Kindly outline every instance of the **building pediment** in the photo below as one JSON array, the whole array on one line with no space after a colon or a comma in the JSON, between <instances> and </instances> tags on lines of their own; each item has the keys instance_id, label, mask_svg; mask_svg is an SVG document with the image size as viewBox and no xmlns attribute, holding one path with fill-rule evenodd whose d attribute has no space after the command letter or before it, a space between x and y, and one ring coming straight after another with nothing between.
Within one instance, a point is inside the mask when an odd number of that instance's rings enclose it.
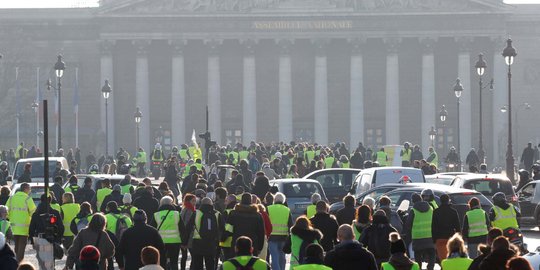
<instances>
[{"instance_id":1,"label":"building pediment","mask_svg":"<svg viewBox=\"0 0 540 270\"><path fill-rule=\"evenodd\" d=\"M266 13L299 12L307 13L312 12L335 12L358 13L381 13L454 12L500 12L509 7L500 0L122 0L104 0L98 14L107 15L142 15L175 14L223 13Z\"/></svg>"}]
</instances>

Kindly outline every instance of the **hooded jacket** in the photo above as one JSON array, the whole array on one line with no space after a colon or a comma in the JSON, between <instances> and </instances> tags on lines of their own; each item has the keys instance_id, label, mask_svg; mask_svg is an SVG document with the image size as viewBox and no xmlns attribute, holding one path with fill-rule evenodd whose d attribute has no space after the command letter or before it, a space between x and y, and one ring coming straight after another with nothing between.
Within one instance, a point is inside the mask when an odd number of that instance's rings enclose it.
<instances>
[{"instance_id":1,"label":"hooded jacket","mask_svg":"<svg viewBox=\"0 0 540 270\"><path fill-rule=\"evenodd\" d=\"M461 228L458 213L450 204L441 204L438 208L434 210L433 214L432 225L432 235L434 240L441 239L449 239L456 233L461 233Z\"/></svg>"},{"instance_id":2,"label":"hooded jacket","mask_svg":"<svg viewBox=\"0 0 540 270\"><path fill-rule=\"evenodd\" d=\"M324 251L328 251L332 249L337 242L337 231L339 226L336 218L332 215L325 213L320 212L315 214L310 220L314 228L320 230L323 236L320 242L321 246L323 247Z\"/></svg>"},{"instance_id":3,"label":"hooded jacket","mask_svg":"<svg viewBox=\"0 0 540 270\"><path fill-rule=\"evenodd\" d=\"M264 242L265 232L264 222L262 216L259 214L257 206L253 204L249 205L237 204L232 212L228 215L226 223L231 225L233 228L232 238L232 243L235 243L237 238L241 236L248 236L253 242L254 254L258 254L262 250ZM226 233L223 237L223 239L231 235Z\"/></svg>"},{"instance_id":4,"label":"hooded jacket","mask_svg":"<svg viewBox=\"0 0 540 270\"><path fill-rule=\"evenodd\" d=\"M507 210L510 207L514 207L515 213L516 211L516 216L518 223L519 227L520 225L519 221L521 216L519 209L513 205L506 202L502 202L496 201L498 202L494 202L494 205L499 207L503 209L503 210ZM490 221L494 221L496 216L495 211L492 207L489 213L489 217Z\"/></svg>"},{"instance_id":5,"label":"hooded jacket","mask_svg":"<svg viewBox=\"0 0 540 270\"><path fill-rule=\"evenodd\" d=\"M389 240L389 236L391 232L398 232L395 228L390 225L387 217L383 215L374 215L372 224L369 227L365 228L361 236L360 241L374 256L378 261L387 261L390 256L390 248L391 244Z\"/></svg>"},{"instance_id":6,"label":"hooded jacket","mask_svg":"<svg viewBox=\"0 0 540 270\"><path fill-rule=\"evenodd\" d=\"M16 270L18 267L18 263L14 253L10 246L6 243L2 249L0 249L0 264L2 267L2 269L9 270Z\"/></svg>"},{"instance_id":7,"label":"hooded jacket","mask_svg":"<svg viewBox=\"0 0 540 270\"><path fill-rule=\"evenodd\" d=\"M412 239L412 227L414 219L414 213L413 209L423 213L428 212L431 207L428 202L421 201L415 203L412 209L409 211L408 216L404 229L405 235L409 238L407 239ZM431 236L430 238L416 239L412 240L413 249L418 250L430 248L434 248L433 238Z\"/></svg>"},{"instance_id":8,"label":"hooded jacket","mask_svg":"<svg viewBox=\"0 0 540 270\"><path fill-rule=\"evenodd\" d=\"M317 229L308 229L308 230L292 226L291 231L291 235L294 235L302 239L302 243L300 248L300 252L298 255L298 262L302 262L305 257L305 251L307 246L315 241L320 242L323 236L321 232ZM292 251L292 246L291 237L289 236L282 250L289 255Z\"/></svg>"},{"instance_id":9,"label":"hooded jacket","mask_svg":"<svg viewBox=\"0 0 540 270\"><path fill-rule=\"evenodd\" d=\"M372 253L362 246L362 244L355 240L348 240L350 241L345 241L335 246L333 250L327 252L326 256L324 260L325 265L329 266L334 270L344 270L357 269L361 265L363 270L378 270L375 259Z\"/></svg>"},{"instance_id":10,"label":"hooded jacket","mask_svg":"<svg viewBox=\"0 0 540 270\"><path fill-rule=\"evenodd\" d=\"M479 270L505 270L506 268L506 264L509 259L517 255L515 253L513 250L507 249L509 250L495 250L485 257L485 258L480 264Z\"/></svg>"}]
</instances>

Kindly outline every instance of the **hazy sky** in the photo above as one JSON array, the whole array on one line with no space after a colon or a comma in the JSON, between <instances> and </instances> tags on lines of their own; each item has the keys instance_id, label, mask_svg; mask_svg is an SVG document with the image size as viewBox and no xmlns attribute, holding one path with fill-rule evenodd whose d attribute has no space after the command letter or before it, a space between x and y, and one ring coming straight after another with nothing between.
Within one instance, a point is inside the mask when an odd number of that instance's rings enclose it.
<instances>
[{"instance_id":1,"label":"hazy sky","mask_svg":"<svg viewBox=\"0 0 540 270\"><path fill-rule=\"evenodd\" d=\"M0 8L36 8L59 7L74 7L97 6L98 4L98 0L0 0ZM530 3L540 4L540 0L505 0L506 3L512 4L527 3L532 4Z\"/></svg>"}]
</instances>

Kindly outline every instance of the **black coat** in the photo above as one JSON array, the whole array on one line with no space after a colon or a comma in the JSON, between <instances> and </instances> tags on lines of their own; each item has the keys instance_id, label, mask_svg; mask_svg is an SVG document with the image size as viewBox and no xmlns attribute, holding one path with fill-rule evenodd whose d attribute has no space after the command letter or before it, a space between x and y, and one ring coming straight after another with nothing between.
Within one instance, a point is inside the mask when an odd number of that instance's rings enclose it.
<instances>
[{"instance_id":1,"label":"black coat","mask_svg":"<svg viewBox=\"0 0 540 270\"><path fill-rule=\"evenodd\" d=\"M346 224L347 224L351 225L353 220L355 219L356 209L354 206L346 206L341 209L337 211L336 216L337 220L339 225Z\"/></svg>"},{"instance_id":2,"label":"black coat","mask_svg":"<svg viewBox=\"0 0 540 270\"><path fill-rule=\"evenodd\" d=\"M84 187L79 188L76 193L75 195L75 199L77 203L82 204L80 203L86 202L91 203L95 196L96 192L89 187L83 186Z\"/></svg>"},{"instance_id":3,"label":"black coat","mask_svg":"<svg viewBox=\"0 0 540 270\"><path fill-rule=\"evenodd\" d=\"M332 249L337 242L337 231L339 226L337 221L335 217L326 213L316 213L314 217L310 219L311 222L314 228L320 230L323 236L320 242L321 246L323 247L324 251L328 251Z\"/></svg>"},{"instance_id":4,"label":"black coat","mask_svg":"<svg viewBox=\"0 0 540 270\"><path fill-rule=\"evenodd\" d=\"M33 213L29 227L29 237L32 243L33 237L37 237L40 234L45 232L46 226L45 222L41 215L46 213L45 204L41 203L37 208L35 212ZM49 209L49 213L55 216L57 220L56 221L56 225L55 242L60 243L62 237L64 232L64 227L61 215L59 212L53 209Z\"/></svg>"},{"instance_id":5,"label":"black coat","mask_svg":"<svg viewBox=\"0 0 540 270\"><path fill-rule=\"evenodd\" d=\"M217 220L218 226L213 226L210 234L215 236L215 238L206 237L201 234L201 239L193 239L192 246L190 250L191 254L204 255L215 255L217 251L217 247L220 241L221 235L224 231L224 221L222 218L221 214L217 214ZM213 205L201 205L199 210L203 212L203 215L216 215L216 210L214 210ZM187 225L187 231L195 231L195 219L192 217Z\"/></svg>"},{"instance_id":6,"label":"black coat","mask_svg":"<svg viewBox=\"0 0 540 270\"><path fill-rule=\"evenodd\" d=\"M495 250L485 257L485 258L480 264L479 270L505 270L507 261L517 255L511 250Z\"/></svg>"},{"instance_id":7,"label":"black coat","mask_svg":"<svg viewBox=\"0 0 540 270\"><path fill-rule=\"evenodd\" d=\"M375 259L372 253L362 246L363 245L356 241L346 241L335 246L333 250L327 252L324 262L325 265L330 267L334 270L343 270L358 269L361 265L363 270L378 270Z\"/></svg>"},{"instance_id":8,"label":"black coat","mask_svg":"<svg viewBox=\"0 0 540 270\"><path fill-rule=\"evenodd\" d=\"M125 266L125 270L137 270L143 266L140 257L140 253L143 248L147 246L152 246L158 249L162 256L160 256L161 262L160 261L161 266L165 268L166 264L167 256L164 256L165 252L165 247L162 239L157 230L153 227L141 222L135 222L134 226L126 230L123 235L117 250L117 257L122 259L117 261L120 268Z\"/></svg>"},{"instance_id":9,"label":"black coat","mask_svg":"<svg viewBox=\"0 0 540 270\"><path fill-rule=\"evenodd\" d=\"M393 232L398 232L395 228L390 225L387 217L383 215L377 215L373 217L373 223L368 227L364 229L362 233L360 238L360 242L371 252L378 261L387 261L390 257L390 247L389 234Z\"/></svg>"},{"instance_id":10,"label":"black coat","mask_svg":"<svg viewBox=\"0 0 540 270\"><path fill-rule=\"evenodd\" d=\"M153 197L152 196L148 191L143 191L145 192L142 192L141 196L136 199L133 203L133 206L137 207L139 209L144 210L148 218L148 223L152 223L153 218L155 211L156 213L159 207L159 203L158 200Z\"/></svg>"},{"instance_id":11,"label":"black coat","mask_svg":"<svg viewBox=\"0 0 540 270\"><path fill-rule=\"evenodd\" d=\"M119 192L121 191L112 191L112 193L108 195L104 198L103 202L101 205L100 211L104 213L106 212L106 208L108 203L112 201L116 202L118 206L124 205L123 204L123 195Z\"/></svg>"},{"instance_id":12,"label":"black coat","mask_svg":"<svg viewBox=\"0 0 540 270\"><path fill-rule=\"evenodd\" d=\"M6 245L1 249L0 250L0 265L3 270L16 270L18 267L18 263L14 253L10 246L8 244L4 244Z\"/></svg>"},{"instance_id":13,"label":"black coat","mask_svg":"<svg viewBox=\"0 0 540 270\"><path fill-rule=\"evenodd\" d=\"M297 258L300 263L304 261L306 257L305 253L307 245L308 245L314 242L320 242L322 237L322 233L317 229L305 230L307 229L301 229L297 227L292 227L290 233L298 237L303 241L300 247L300 251ZM292 253L292 245L290 234L282 250L287 254Z\"/></svg>"},{"instance_id":14,"label":"black coat","mask_svg":"<svg viewBox=\"0 0 540 270\"><path fill-rule=\"evenodd\" d=\"M461 233L461 228L458 213L451 205L443 204L434 210L432 220L432 235L434 240L441 239L449 239L456 233Z\"/></svg>"},{"instance_id":15,"label":"black coat","mask_svg":"<svg viewBox=\"0 0 540 270\"><path fill-rule=\"evenodd\" d=\"M240 204L235 206L234 210L229 213L226 223L233 226L232 243L235 243L237 238L241 236L248 236L253 242L254 254L258 254L262 250L264 242L265 232L264 222L262 217L258 210L257 205L244 205ZM225 237L229 236L226 233L224 236Z\"/></svg>"}]
</instances>

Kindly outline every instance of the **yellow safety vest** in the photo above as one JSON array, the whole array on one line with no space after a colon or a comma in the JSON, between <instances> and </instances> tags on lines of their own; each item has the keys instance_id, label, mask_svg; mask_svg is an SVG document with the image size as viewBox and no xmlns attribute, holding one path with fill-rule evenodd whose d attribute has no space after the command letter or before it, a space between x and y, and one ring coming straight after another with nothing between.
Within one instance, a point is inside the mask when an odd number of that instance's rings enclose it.
<instances>
[{"instance_id":1,"label":"yellow safety vest","mask_svg":"<svg viewBox=\"0 0 540 270\"><path fill-rule=\"evenodd\" d=\"M390 263L386 262L385 262L383 263L382 264L382 270L395 270L395 269ZM420 270L418 263L414 262L410 269L411 270Z\"/></svg>"},{"instance_id":2,"label":"yellow safety vest","mask_svg":"<svg viewBox=\"0 0 540 270\"><path fill-rule=\"evenodd\" d=\"M289 231L288 224L290 213L290 209L282 204L274 204L267 207L268 211L269 218L272 225L272 230L271 235L281 235L285 236L289 235Z\"/></svg>"},{"instance_id":3,"label":"yellow safety vest","mask_svg":"<svg viewBox=\"0 0 540 270\"><path fill-rule=\"evenodd\" d=\"M247 159L249 155L249 151L243 150L239 152L238 155L238 156L240 160Z\"/></svg>"},{"instance_id":4,"label":"yellow safety vest","mask_svg":"<svg viewBox=\"0 0 540 270\"><path fill-rule=\"evenodd\" d=\"M331 270L333 269L329 267L324 265L316 264L302 264L304 265L299 265L293 268L292 270Z\"/></svg>"},{"instance_id":5,"label":"yellow safety vest","mask_svg":"<svg viewBox=\"0 0 540 270\"><path fill-rule=\"evenodd\" d=\"M252 268L254 269L252 270L265 270L269 269L267 264L264 260L257 258L257 260L254 264ZM253 256L239 256L232 258L235 259L241 266L246 266L252 257ZM223 270L234 270L238 269L229 261L231 260L228 260L224 262L222 266Z\"/></svg>"},{"instance_id":6,"label":"yellow safety vest","mask_svg":"<svg viewBox=\"0 0 540 270\"><path fill-rule=\"evenodd\" d=\"M508 228L518 228L517 215L516 211L512 205L511 205L505 210L497 206L493 206L493 207L495 214L495 219L496 220L492 221L492 226L504 230Z\"/></svg>"},{"instance_id":7,"label":"yellow safety vest","mask_svg":"<svg viewBox=\"0 0 540 270\"><path fill-rule=\"evenodd\" d=\"M304 155L305 156L305 160L309 167L310 162L313 160L314 160L315 156L315 151L306 151Z\"/></svg>"},{"instance_id":8,"label":"yellow safety vest","mask_svg":"<svg viewBox=\"0 0 540 270\"><path fill-rule=\"evenodd\" d=\"M70 192L75 195L75 194L79 189L80 187L77 185L70 185L66 187L65 190L66 194L68 192Z\"/></svg>"},{"instance_id":9,"label":"yellow safety vest","mask_svg":"<svg viewBox=\"0 0 540 270\"><path fill-rule=\"evenodd\" d=\"M10 229L11 225L9 221L4 219L5 220L0 220L0 232L1 232L5 235L7 235L8 230Z\"/></svg>"},{"instance_id":10,"label":"yellow safety vest","mask_svg":"<svg viewBox=\"0 0 540 270\"><path fill-rule=\"evenodd\" d=\"M198 171L202 171L203 165L200 163L194 163L194 164L196 167Z\"/></svg>"},{"instance_id":11,"label":"yellow safety vest","mask_svg":"<svg viewBox=\"0 0 540 270\"><path fill-rule=\"evenodd\" d=\"M412 153L411 149L403 149L402 152L403 150L402 159L404 161L410 161L411 157L411 153Z\"/></svg>"},{"instance_id":12,"label":"yellow safety vest","mask_svg":"<svg viewBox=\"0 0 540 270\"><path fill-rule=\"evenodd\" d=\"M201 237L199 233L202 219L203 213L202 211L198 210L196 210L195 219L195 228L193 234L193 239L201 239ZM216 219L219 223L219 217L218 219L219 214L220 213L216 211L215 213Z\"/></svg>"},{"instance_id":13,"label":"yellow safety vest","mask_svg":"<svg viewBox=\"0 0 540 270\"><path fill-rule=\"evenodd\" d=\"M386 153L382 151L378 151L376 154L377 160L380 166L386 166L387 164L387 155Z\"/></svg>"},{"instance_id":14,"label":"yellow safety vest","mask_svg":"<svg viewBox=\"0 0 540 270\"><path fill-rule=\"evenodd\" d=\"M428 202L429 204L432 208L434 210L438 208L438 205L436 201L434 200Z\"/></svg>"},{"instance_id":15,"label":"yellow safety vest","mask_svg":"<svg viewBox=\"0 0 540 270\"><path fill-rule=\"evenodd\" d=\"M103 202L106 196L112 193L112 189L108 188L102 188L98 190L97 191L96 195L97 199L96 203L97 209L98 212L101 208L101 205Z\"/></svg>"},{"instance_id":16,"label":"yellow safety vest","mask_svg":"<svg viewBox=\"0 0 540 270\"><path fill-rule=\"evenodd\" d=\"M50 206L51 209L58 211L58 213L61 213L62 211L61 206L57 203L51 203Z\"/></svg>"},{"instance_id":17,"label":"yellow safety vest","mask_svg":"<svg viewBox=\"0 0 540 270\"><path fill-rule=\"evenodd\" d=\"M133 217L135 213L138 209L137 207L130 205L121 205L123 206L119 206L118 208L121 213L126 214L131 218ZM129 206L129 213L125 213L128 208Z\"/></svg>"},{"instance_id":18,"label":"yellow safety vest","mask_svg":"<svg viewBox=\"0 0 540 270\"><path fill-rule=\"evenodd\" d=\"M488 230L486 222L486 215L484 210L480 209L474 209L466 212L466 216L468 221L469 229L468 237L471 237L484 236L488 234Z\"/></svg>"},{"instance_id":19,"label":"yellow safety vest","mask_svg":"<svg viewBox=\"0 0 540 270\"><path fill-rule=\"evenodd\" d=\"M348 162L344 163L346 162L341 162L340 164L342 169L343 168L350 168L350 163Z\"/></svg>"},{"instance_id":20,"label":"yellow safety vest","mask_svg":"<svg viewBox=\"0 0 540 270\"><path fill-rule=\"evenodd\" d=\"M131 184L129 184L121 186L121 195L123 195L129 193L130 193L132 186Z\"/></svg>"},{"instance_id":21,"label":"yellow safety vest","mask_svg":"<svg viewBox=\"0 0 540 270\"><path fill-rule=\"evenodd\" d=\"M316 213L316 206L312 204L308 206L306 210L306 214L308 219L311 219Z\"/></svg>"},{"instance_id":22,"label":"yellow safety vest","mask_svg":"<svg viewBox=\"0 0 540 270\"><path fill-rule=\"evenodd\" d=\"M142 151L138 153L137 163L146 163L147 159L146 154L146 152Z\"/></svg>"},{"instance_id":23,"label":"yellow safety vest","mask_svg":"<svg viewBox=\"0 0 540 270\"><path fill-rule=\"evenodd\" d=\"M413 224L412 229L412 238L413 240L417 239L432 238L432 220L433 210L431 206L427 212L421 212L413 208L414 216Z\"/></svg>"},{"instance_id":24,"label":"yellow safety vest","mask_svg":"<svg viewBox=\"0 0 540 270\"><path fill-rule=\"evenodd\" d=\"M443 269L456 270L467 270L471 264L473 260L469 258L448 258L450 259L446 259L442 260L441 264L441 268Z\"/></svg>"},{"instance_id":25,"label":"yellow safety vest","mask_svg":"<svg viewBox=\"0 0 540 270\"><path fill-rule=\"evenodd\" d=\"M184 149L180 149L179 152L179 156L183 161L187 161L189 159L188 150Z\"/></svg>"},{"instance_id":26,"label":"yellow safety vest","mask_svg":"<svg viewBox=\"0 0 540 270\"><path fill-rule=\"evenodd\" d=\"M430 153L430 156L433 154L434 156L433 160L429 163L438 167L439 164L438 159L438 154L435 152L434 151L431 155Z\"/></svg>"},{"instance_id":27,"label":"yellow safety vest","mask_svg":"<svg viewBox=\"0 0 540 270\"><path fill-rule=\"evenodd\" d=\"M63 214L63 218L62 220L65 228L63 236L72 236L74 235L70 229L69 229L72 222L75 217L76 217L80 210L80 205L75 203L68 203L62 205L61 208Z\"/></svg>"},{"instance_id":28,"label":"yellow safety vest","mask_svg":"<svg viewBox=\"0 0 540 270\"><path fill-rule=\"evenodd\" d=\"M219 244L220 247L224 247L228 248L232 246L232 236L230 236L226 238L225 241L220 241ZM230 232L232 235L233 231L233 227L232 225L227 223L226 225L225 223L225 231ZM234 209L226 209L227 214L231 214L229 213Z\"/></svg>"},{"instance_id":29,"label":"yellow safety vest","mask_svg":"<svg viewBox=\"0 0 540 270\"><path fill-rule=\"evenodd\" d=\"M291 251L290 268L294 269L294 267L300 264L300 257L299 259L300 254L300 250L302 246L303 240L299 237L294 234L291 234ZM315 240L311 243L319 243L317 242L319 241Z\"/></svg>"},{"instance_id":30,"label":"yellow safety vest","mask_svg":"<svg viewBox=\"0 0 540 270\"><path fill-rule=\"evenodd\" d=\"M29 236L29 228L31 217L34 212L36 208L33 199L29 195L22 191L18 191L11 197L10 197L6 203L6 206L8 206L8 214L9 216L13 234L14 235Z\"/></svg>"},{"instance_id":31,"label":"yellow safety vest","mask_svg":"<svg viewBox=\"0 0 540 270\"><path fill-rule=\"evenodd\" d=\"M120 218L126 219L125 220L126 224L129 228L130 227L133 225L131 220L130 218L125 216L126 215L111 213L109 213L105 215L106 219L106 230L107 230L114 234L115 232L116 234L117 223Z\"/></svg>"},{"instance_id":32,"label":"yellow safety vest","mask_svg":"<svg viewBox=\"0 0 540 270\"><path fill-rule=\"evenodd\" d=\"M155 213L154 216L158 230L165 244L180 243L182 242L180 233L178 225L181 220L180 213L174 210L163 210Z\"/></svg>"},{"instance_id":33,"label":"yellow safety vest","mask_svg":"<svg viewBox=\"0 0 540 270\"><path fill-rule=\"evenodd\" d=\"M325 167L326 168L332 168L335 161L335 158L333 157L327 157L324 159Z\"/></svg>"},{"instance_id":34,"label":"yellow safety vest","mask_svg":"<svg viewBox=\"0 0 540 270\"><path fill-rule=\"evenodd\" d=\"M152 153L152 161L161 161L165 160L163 158L163 150L160 150L154 149ZM160 155L156 157L156 152L159 151L160 153Z\"/></svg>"}]
</instances>

